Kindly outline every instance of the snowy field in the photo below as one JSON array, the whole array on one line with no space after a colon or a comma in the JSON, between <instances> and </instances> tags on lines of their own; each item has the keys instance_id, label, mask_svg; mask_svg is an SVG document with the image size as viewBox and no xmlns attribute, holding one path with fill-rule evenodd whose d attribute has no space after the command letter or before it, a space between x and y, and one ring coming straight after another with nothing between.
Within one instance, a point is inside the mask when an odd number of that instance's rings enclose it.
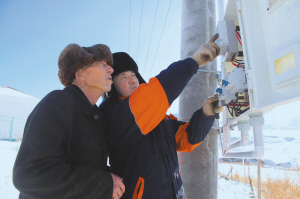
<instances>
[{"instance_id":1,"label":"snowy field","mask_svg":"<svg viewBox=\"0 0 300 199\"><path fill-rule=\"evenodd\" d=\"M298 180L299 175L295 175L295 171L290 170L300 165L300 118L299 113L293 111L293 107L300 107L300 101L289 105L290 108L283 106L279 107L275 110L265 114L265 124L263 128L264 142L265 149L263 158L261 160L262 167L261 170L261 178L263 182L269 177L275 179L283 179L287 174L290 179ZM0 141L0 199L14 199L18 198L18 192L14 187L12 181L12 169L17 153L18 144L16 142ZM223 178L219 178L218 185L218 199L231 199L235 198L242 199L252 198L250 185L232 181L228 181ZM237 160L222 158L221 150L219 150L219 158L220 162L218 171L224 174L228 174L232 166L232 175L238 174L244 178L244 172L247 177L248 175L248 166L244 167L241 159ZM251 164L250 169L250 176L257 179L257 168L255 160L248 160ZM253 145L252 130L248 133L250 137L249 146L248 146L239 150L249 150L253 149ZM240 138L240 133L235 129L232 134L232 142ZM254 190L254 195L257 196L256 190ZM236 164L237 161L240 164Z\"/></svg>"},{"instance_id":2,"label":"snowy field","mask_svg":"<svg viewBox=\"0 0 300 199\"><path fill-rule=\"evenodd\" d=\"M293 169L300 165L300 129L281 129L263 128L264 144L265 149L263 158L261 160L261 181L267 181L268 178L277 179L284 179L287 175L292 180L298 180L299 176L299 172L293 171ZM232 175L239 174L243 178L249 176L249 170L251 178L257 179L257 161L249 158L250 166L250 170L247 165L243 166L243 159L230 159L222 157L221 149L219 152L219 160L218 171L224 174L228 174L232 167ZM232 181L227 181L222 177L218 182L218 199L235 198L251 198L251 189L249 184L245 185L245 184ZM240 151L253 149L253 145L242 148ZM250 135L250 140L249 144L253 143L253 139ZM232 142L240 137L238 137L232 137ZM254 195L257 196L256 190L254 190ZM236 135L240 132L235 132Z\"/></svg>"},{"instance_id":3,"label":"snowy field","mask_svg":"<svg viewBox=\"0 0 300 199\"><path fill-rule=\"evenodd\" d=\"M17 199L19 193L14 187L12 181L12 170L15 159L17 154L17 142L0 141L0 153L1 157L0 162L0 199ZM231 181L227 181L224 179L220 179L219 182L218 195L220 199L222 198L226 199L231 198L250 198L250 194L251 190L249 185L245 185L240 183L238 183Z\"/></svg>"},{"instance_id":4,"label":"snowy field","mask_svg":"<svg viewBox=\"0 0 300 199\"><path fill-rule=\"evenodd\" d=\"M0 141L0 192L0 199L17 199L18 197L19 192L14 188L12 181L12 170L13 166L17 153L17 148L18 146L16 142Z\"/></svg>"},{"instance_id":5,"label":"snowy field","mask_svg":"<svg viewBox=\"0 0 300 199\"><path fill-rule=\"evenodd\" d=\"M299 180L299 172L292 171L295 167L300 167L300 115L296 107L300 107L300 101L297 101L280 106L264 114L265 124L263 127L264 151L264 155L261 161L261 181L265 181L269 178L276 179L283 179L288 176L292 180ZM250 185L231 181L227 181L222 177L218 182L218 199L237 198L252 198ZM219 151L218 155L219 159L218 171L224 174L228 174L232 167L232 175L239 174L243 179L245 175L247 178L249 174L247 165L243 166L243 159L230 159L222 157L221 147L219 144ZM249 146L239 148L232 151L246 151L254 149L252 127L249 133ZM250 176L257 179L257 161L249 158L250 166ZM231 133L231 143L239 139L240 139L240 132L236 128ZM256 190L254 188L254 195L257 196Z\"/></svg>"},{"instance_id":6,"label":"snowy field","mask_svg":"<svg viewBox=\"0 0 300 199\"><path fill-rule=\"evenodd\" d=\"M278 178L284 178L285 175L289 175L290 178L296 177L293 171L286 171L286 169L290 169L300 164L300 152L299 148L300 140L300 130L292 130L284 129L286 130L272 129L265 129L263 131L264 135L265 153L261 161L263 166L261 169L261 177L262 181L266 180L268 176L275 179ZM0 199L14 199L18 198L18 192L14 187L12 183L12 170L15 158L17 154L17 148L18 146L16 142L0 141ZM232 181L228 181L221 177L218 182L218 199L238 198L240 199L247 198L251 198L251 189L249 184L245 184ZM219 169L220 172L226 174L230 171L232 165L233 168L232 173L244 176L244 168L241 161L240 164L222 163L223 162L233 161L234 160L223 159L221 155L221 151L219 151L219 156L220 160ZM257 167L254 165L250 165L250 175L257 179ZM245 170L246 177L248 175L248 168L246 165ZM249 163L256 164L253 160ZM256 191L254 191L256 196Z\"/></svg>"}]
</instances>

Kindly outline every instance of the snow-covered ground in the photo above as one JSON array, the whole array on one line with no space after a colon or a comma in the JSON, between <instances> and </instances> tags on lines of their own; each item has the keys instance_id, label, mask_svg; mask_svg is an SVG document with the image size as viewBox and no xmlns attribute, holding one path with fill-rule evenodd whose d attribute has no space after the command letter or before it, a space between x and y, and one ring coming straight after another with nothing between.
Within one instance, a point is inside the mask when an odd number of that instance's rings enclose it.
<instances>
[{"instance_id":1,"label":"snow-covered ground","mask_svg":"<svg viewBox=\"0 0 300 199\"><path fill-rule=\"evenodd\" d=\"M12 181L12 170L13 166L17 153L17 146L18 148L17 142L0 141L0 192L0 198L3 199L17 199L18 197L19 192L14 188Z\"/></svg>"},{"instance_id":2,"label":"snow-covered ground","mask_svg":"<svg viewBox=\"0 0 300 199\"><path fill-rule=\"evenodd\" d=\"M280 106L264 114L265 124L263 127L264 151L264 155L261 161L261 180L265 182L268 178L277 179L283 179L288 176L290 180L299 180L299 172L294 171L292 170L300 165L300 114L296 107L300 107L300 101L296 101L291 103ZM238 174L242 177L248 177L250 169L250 177L257 179L257 161L249 158L250 165L248 171L248 166L243 166L243 159L230 159L222 157L221 147L220 144L218 153L219 159L218 171L224 174L228 174L232 167L232 175ZM232 181L227 181L222 177L218 182L218 199L237 198L251 198L251 189L249 184L245 185L245 184ZM239 148L232 151L247 151L254 150L252 128L249 133L249 146ZM240 132L236 128L231 133L231 143L239 139L240 139ZM256 190L254 190L254 195L257 196Z\"/></svg>"},{"instance_id":3,"label":"snow-covered ground","mask_svg":"<svg viewBox=\"0 0 300 199\"><path fill-rule=\"evenodd\" d=\"M265 149L263 158L261 160L261 180L266 182L268 178L277 179L284 179L287 175L292 180L299 180L299 171L293 171L293 169L300 165L300 127L298 130L294 129L284 129L284 130L269 128L263 128L264 144ZM230 159L222 157L221 149L219 152L219 160L218 171L226 175L229 173L232 167L232 175L239 174L243 179L246 175L247 179L250 173L251 178L257 179L257 161L252 159L248 159L250 165L248 170L247 161L243 167L243 159ZM228 181L221 177L218 182L218 199L237 198L251 198L252 195L250 185L232 181ZM240 151L245 150L253 150L253 145L251 145L240 149ZM238 137L232 137L232 141L238 139ZM250 145L254 139L250 137ZM254 190L254 195L257 196L256 190ZM241 133L235 132L236 134Z\"/></svg>"},{"instance_id":4,"label":"snow-covered ground","mask_svg":"<svg viewBox=\"0 0 300 199\"><path fill-rule=\"evenodd\" d=\"M235 198L240 199L244 199L253 198L252 195L253 197L250 186L239 182L228 180L223 179L225 178L219 178L218 183L218 199L233 199ZM256 192L254 189L254 193L256 196Z\"/></svg>"},{"instance_id":5,"label":"snow-covered ground","mask_svg":"<svg viewBox=\"0 0 300 199\"><path fill-rule=\"evenodd\" d=\"M261 171L261 178L264 182L268 176L275 179L278 178L282 178L286 175L293 179L300 176L294 174L294 171L288 171L285 169L290 169L300 164L300 152L299 148L300 138L300 130L289 130L287 129L283 130L268 128L264 128L263 134L264 132L265 154L261 161L262 166ZM17 148L18 146L16 142L0 141L0 199L13 199L18 198L18 192L14 187L12 181L12 169L17 153ZM238 198L240 199L247 198L251 198L251 189L249 184L245 184L233 181L228 181L221 177L218 182L218 199ZM226 174L228 174L232 166L233 168L232 173L244 176L244 169L241 159L240 164L224 163L227 162L233 162L233 160L223 159L221 155L221 151L219 151L220 164L219 165L219 172ZM251 160L250 175L257 179L257 167L254 160ZM246 165L245 170L246 177L248 175L248 168ZM257 195L255 190L255 195Z\"/></svg>"},{"instance_id":6,"label":"snow-covered ground","mask_svg":"<svg viewBox=\"0 0 300 199\"><path fill-rule=\"evenodd\" d=\"M12 170L13 166L17 153L17 142L0 141L0 157L1 155L0 164L0 199L14 199L18 198L19 193L14 187L12 181ZM226 181L224 178L219 180L218 198L222 198L226 199L231 198L250 198L250 194L251 190L249 185L244 185L244 184L231 181Z\"/></svg>"},{"instance_id":7,"label":"snow-covered ground","mask_svg":"<svg viewBox=\"0 0 300 199\"><path fill-rule=\"evenodd\" d=\"M265 114L265 126L263 127L264 143L265 151L260 163L264 166L261 169L261 178L263 182L269 177L274 179L283 178L288 175L290 179L298 180L299 176L299 171L296 176L294 171L290 170L293 168L300 165L300 120L299 113L294 111L294 107L300 107L300 101L289 105L292 108L287 108L287 106L282 106L277 109ZM0 141L0 199L14 199L18 198L18 192L14 187L12 181L12 169L17 153L18 144L16 142ZM218 185L218 199L229 199L236 198L243 199L252 198L251 189L249 184L245 184L233 181L228 181L223 178L219 178ZM222 158L221 150L219 150L219 158L220 162L218 171L224 174L228 174L232 167L232 173L244 177L244 172L247 177L248 175L248 166L244 167L241 158L240 160L226 159ZM251 164L250 169L250 174L252 177L257 179L257 168L255 160L248 160ZM250 141L248 146L240 150L251 150L251 146L253 149L253 142L252 133L249 133ZM240 133L235 129L232 134L232 141L239 139ZM257 196L256 190L254 190L254 195ZM235 162L239 162L239 164L233 163Z\"/></svg>"}]
</instances>

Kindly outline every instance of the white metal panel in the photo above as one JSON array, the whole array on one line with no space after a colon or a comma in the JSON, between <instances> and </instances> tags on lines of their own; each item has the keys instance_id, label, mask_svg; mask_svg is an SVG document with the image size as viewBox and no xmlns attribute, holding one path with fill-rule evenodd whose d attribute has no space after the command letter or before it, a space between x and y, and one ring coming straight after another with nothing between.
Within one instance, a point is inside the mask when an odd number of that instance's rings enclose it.
<instances>
[{"instance_id":1,"label":"white metal panel","mask_svg":"<svg viewBox=\"0 0 300 199\"><path fill-rule=\"evenodd\" d=\"M225 13L226 13L224 17L224 20L233 20L237 25L238 23L237 12L235 4L236 4L236 1L234 0L228 0L226 4L225 5Z\"/></svg>"},{"instance_id":2,"label":"white metal panel","mask_svg":"<svg viewBox=\"0 0 300 199\"><path fill-rule=\"evenodd\" d=\"M279 7L275 10L268 10L266 3L263 1L249 1L241 0L243 21L242 22L245 27L244 32L247 42L247 46L246 46L248 53L249 65L251 69L252 77L254 100L256 108L263 108L269 106L274 106L294 100L300 97L300 89L296 89L300 87L300 81L293 82L285 86L278 88L272 80L272 64L269 63L272 58L271 55L293 44L300 42L300 8L300 1L296 0L290 0L285 3L281 3L281 7Z\"/></svg>"}]
</instances>

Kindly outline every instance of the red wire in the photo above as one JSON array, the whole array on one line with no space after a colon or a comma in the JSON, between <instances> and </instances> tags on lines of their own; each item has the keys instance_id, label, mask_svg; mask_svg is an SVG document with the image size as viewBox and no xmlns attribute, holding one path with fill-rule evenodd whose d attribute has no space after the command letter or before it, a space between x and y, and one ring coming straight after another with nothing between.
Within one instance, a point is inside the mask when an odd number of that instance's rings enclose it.
<instances>
[{"instance_id":1,"label":"red wire","mask_svg":"<svg viewBox=\"0 0 300 199\"><path fill-rule=\"evenodd\" d=\"M233 65L238 67L238 64L237 66L233 61L233 60L232 58L231 62ZM242 63L239 67L244 67L246 65L242 65Z\"/></svg>"},{"instance_id":2,"label":"red wire","mask_svg":"<svg viewBox=\"0 0 300 199\"><path fill-rule=\"evenodd\" d=\"M238 34L235 34L241 46L242 46L241 40L240 39L238 35L240 33L236 33ZM231 61L231 62L233 65L238 67L238 65L237 65L233 62L233 58ZM239 65L243 67L245 65Z\"/></svg>"},{"instance_id":3,"label":"red wire","mask_svg":"<svg viewBox=\"0 0 300 199\"><path fill-rule=\"evenodd\" d=\"M237 65L233 62L233 58L231 61L231 63L235 66L239 66Z\"/></svg>"},{"instance_id":4,"label":"red wire","mask_svg":"<svg viewBox=\"0 0 300 199\"><path fill-rule=\"evenodd\" d=\"M236 104L236 106L249 106L249 104L245 104L241 105L242 104ZM234 104L232 101L227 105L231 106L235 105Z\"/></svg>"},{"instance_id":5,"label":"red wire","mask_svg":"<svg viewBox=\"0 0 300 199\"><path fill-rule=\"evenodd\" d=\"M242 46L241 40L240 39L236 33L236 36L241 46Z\"/></svg>"},{"instance_id":6,"label":"red wire","mask_svg":"<svg viewBox=\"0 0 300 199\"><path fill-rule=\"evenodd\" d=\"M248 106L249 106L249 104L245 104L243 105L242 106ZM240 106L240 104L236 104L236 106ZM229 104L230 107L234 105Z\"/></svg>"}]
</instances>

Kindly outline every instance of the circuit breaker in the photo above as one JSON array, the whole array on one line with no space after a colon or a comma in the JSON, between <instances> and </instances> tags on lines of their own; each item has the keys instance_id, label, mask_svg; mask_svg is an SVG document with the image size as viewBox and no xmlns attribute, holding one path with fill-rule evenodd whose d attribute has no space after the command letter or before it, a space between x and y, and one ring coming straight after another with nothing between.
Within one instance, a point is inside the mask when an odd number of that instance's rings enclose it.
<instances>
[{"instance_id":1,"label":"circuit breaker","mask_svg":"<svg viewBox=\"0 0 300 199\"><path fill-rule=\"evenodd\" d=\"M220 48L220 55L224 55L225 57L225 61L229 61L233 58L231 57L237 56L239 51L238 49L238 45L235 29L236 31L236 26L233 20L228 20L224 21L220 21L218 22L217 31L216 31L219 35L217 42L217 43Z\"/></svg>"},{"instance_id":2,"label":"circuit breaker","mask_svg":"<svg viewBox=\"0 0 300 199\"><path fill-rule=\"evenodd\" d=\"M245 70L244 68L234 68L232 72L228 72L228 73L224 79L222 81L222 87L218 88L216 91L219 95L220 104L223 106L225 106L231 102L233 100L238 100L236 96L240 95L247 90L247 84Z\"/></svg>"},{"instance_id":3,"label":"circuit breaker","mask_svg":"<svg viewBox=\"0 0 300 199\"><path fill-rule=\"evenodd\" d=\"M239 26L235 24L233 20L226 20L224 21L219 21L218 24L217 31L219 35L217 42L220 48L220 54L224 56L222 61L223 73L224 78L219 79L219 86L216 91L219 95L219 105L227 107L227 118L233 119L239 116L249 109L248 88L247 79L244 60L242 46L242 40L239 31Z\"/></svg>"}]
</instances>

